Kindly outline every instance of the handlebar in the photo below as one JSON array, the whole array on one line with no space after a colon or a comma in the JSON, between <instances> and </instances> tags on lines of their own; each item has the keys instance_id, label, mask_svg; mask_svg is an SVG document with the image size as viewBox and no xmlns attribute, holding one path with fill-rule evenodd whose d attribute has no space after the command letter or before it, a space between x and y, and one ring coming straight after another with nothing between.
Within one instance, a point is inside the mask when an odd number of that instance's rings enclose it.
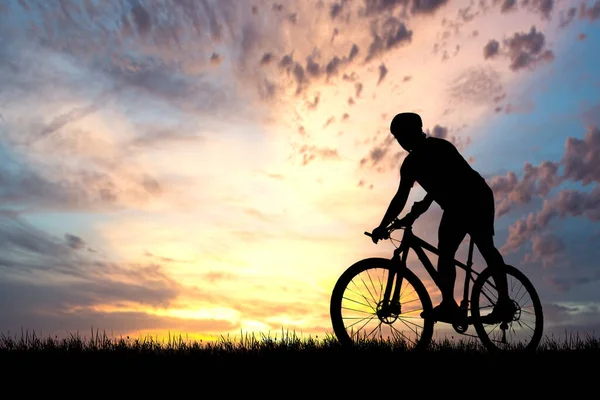
<instances>
[{"instance_id":1,"label":"handlebar","mask_svg":"<svg viewBox=\"0 0 600 400\"><path fill-rule=\"evenodd\" d=\"M411 218L407 215L401 219L396 218L387 228L388 235L393 231L397 229L401 229L409 227L411 227L414 221L415 220ZM366 232L366 231L363 233L367 236L372 237L372 233Z\"/></svg>"}]
</instances>

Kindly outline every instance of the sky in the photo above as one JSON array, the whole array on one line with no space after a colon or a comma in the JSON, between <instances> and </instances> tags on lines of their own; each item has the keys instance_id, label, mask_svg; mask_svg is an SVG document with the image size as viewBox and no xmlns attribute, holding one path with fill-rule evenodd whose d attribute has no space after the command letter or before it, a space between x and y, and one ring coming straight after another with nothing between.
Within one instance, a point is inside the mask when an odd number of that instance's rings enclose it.
<instances>
[{"instance_id":1,"label":"sky","mask_svg":"<svg viewBox=\"0 0 600 400\"><path fill-rule=\"evenodd\" d=\"M450 140L493 189L496 203L495 242L508 263L521 269L534 283L544 306L546 335L594 334L600 331L600 185L600 0L338 0L334 1L136 0L1 0L0 9L0 331L5 334L26 329L44 335L63 336L92 329L125 336L181 334L196 338L286 331L321 336L332 332L328 304L337 277L353 263L365 257L391 257L394 246L387 241L376 245L363 233L377 227L399 185L399 169L406 154L389 133L389 123L396 112L419 112L427 134ZM435 203L415 224L414 232L436 246L441 210ZM431 286L413 256L408 265ZM406 208L425 194L415 186ZM467 238L456 256L466 257ZM475 269L485 264L476 252Z\"/></svg>"}]
</instances>

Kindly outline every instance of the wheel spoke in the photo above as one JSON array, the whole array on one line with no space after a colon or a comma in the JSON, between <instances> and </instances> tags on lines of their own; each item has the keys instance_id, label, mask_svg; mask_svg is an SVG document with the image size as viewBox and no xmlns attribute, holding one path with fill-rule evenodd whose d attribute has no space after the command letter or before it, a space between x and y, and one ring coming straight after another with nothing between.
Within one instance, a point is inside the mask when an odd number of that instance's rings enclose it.
<instances>
[{"instance_id":1,"label":"wheel spoke","mask_svg":"<svg viewBox=\"0 0 600 400\"><path fill-rule=\"evenodd\" d=\"M367 291L371 297L371 300L373 300L373 305L374 303L376 308L377 306L377 301L373 296L373 295L367 286L367 285L362 277L360 279L367 290ZM361 295L364 299L368 301L367 297L364 294L363 295L361 290ZM354 284L358 289L358 286L355 282ZM352 282L354 282L353 280Z\"/></svg>"},{"instance_id":2,"label":"wheel spoke","mask_svg":"<svg viewBox=\"0 0 600 400\"><path fill-rule=\"evenodd\" d=\"M408 314L415 312L421 311L424 309L422 308L417 308L419 309L415 309L410 311L405 311L401 314L403 315Z\"/></svg>"},{"instance_id":3,"label":"wheel spoke","mask_svg":"<svg viewBox=\"0 0 600 400\"><path fill-rule=\"evenodd\" d=\"M347 327L347 329L361 322L366 319L368 320L367 323L376 318L377 317L374 316L370 317L365 317L356 322L353 323ZM364 328L364 325L363 326Z\"/></svg>"},{"instance_id":4,"label":"wheel spoke","mask_svg":"<svg viewBox=\"0 0 600 400\"><path fill-rule=\"evenodd\" d=\"M400 321L404 323L404 324L408 326L407 323L410 324L414 325L415 327L422 328L422 326L421 325L417 325L417 324L411 321L405 321L405 319L403 318L399 318ZM416 331L415 332L416 334Z\"/></svg>"},{"instance_id":5,"label":"wheel spoke","mask_svg":"<svg viewBox=\"0 0 600 400\"><path fill-rule=\"evenodd\" d=\"M523 324L533 331L536 330L530 326L525 321L521 321Z\"/></svg>"},{"instance_id":6,"label":"wheel spoke","mask_svg":"<svg viewBox=\"0 0 600 400\"><path fill-rule=\"evenodd\" d=\"M369 299L368 299L361 293L357 295L361 296L367 303L368 304L370 304ZM375 312L375 308L377 304L375 301L375 307L371 306L371 307ZM358 285L353 281L352 282L358 289ZM357 294L357 293L349 289L347 290L349 290L353 293Z\"/></svg>"},{"instance_id":7,"label":"wheel spoke","mask_svg":"<svg viewBox=\"0 0 600 400\"><path fill-rule=\"evenodd\" d=\"M367 335L364 337L366 338L370 336L373 332L379 328L380 329L382 322L380 321L378 325Z\"/></svg>"},{"instance_id":8,"label":"wheel spoke","mask_svg":"<svg viewBox=\"0 0 600 400\"><path fill-rule=\"evenodd\" d=\"M370 305L363 303L360 302L346 297L343 297L343 299L353 302L358 304L363 305L367 307L371 307Z\"/></svg>"},{"instance_id":9,"label":"wheel spoke","mask_svg":"<svg viewBox=\"0 0 600 400\"><path fill-rule=\"evenodd\" d=\"M345 343L356 343L363 340L373 341L392 339L407 343L409 347L429 345L433 332L433 322L429 320L423 320L419 314L424 308L424 304L431 308L428 294L425 288L418 278L409 269L402 277L402 282L396 281L397 286L391 288L399 292L400 310L397 304L388 309L380 309L383 305L381 301L390 277L390 268L383 267L384 260L373 262L378 266L372 267L367 263L355 266L355 271L348 270L338 281L334 289L331 305L339 308L336 313L332 307L331 314L335 332L339 339ZM428 302L424 303L425 298Z\"/></svg>"},{"instance_id":10,"label":"wheel spoke","mask_svg":"<svg viewBox=\"0 0 600 400\"><path fill-rule=\"evenodd\" d=\"M405 296L407 296L411 295L411 294L416 292L416 289L413 288L413 291L408 294L405 294ZM403 296L401 294L400 298L400 302Z\"/></svg>"},{"instance_id":11,"label":"wheel spoke","mask_svg":"<svg viewBox=\"0 0 600 400\"><path fill-rule=\"evenodd\" d=\"M518 305L523 297L524 296L527 294L527 289L525 289L523 293L517 302Z\"/></svg>"},{"instance_id":12,"label":"wheel spoke","mask_svg":"<svg viewBox=\"0 0 600 400\"><path fill-rule=\"evenodd\" d=\"M486 347L500 349L512 348L516 344L520 348L532 349L537 347L542 336L543 322L539 299L530 281L518 270L510 265L506 276L510 278L509 285L509 296L517 306L516 315L521 317L504 323L490 324L485 324L481 321L475 320L474 325L478 335ZM498 292L490 289L490 283L492 270L483 270L481 279L475 283L473 288L471 310L482 316L487 315L485 310L493 307ZM486 303L490 301L491 305Z\"/></svg>"},{"instance_id":13,"label":"wheel spoke","mask_svg":"<svg viewBox=\"0 0 600 400\"><path fill-rule=\"evenodd\" d=\"M401 331L392 326L391 325L391 330L396 332L403 337L408 341L412 343L416 343L413 341L408 337Z\"/></svg>"},{"instance_id":14,"label":"wheel spoke","mask_svg":"<svg viewBox=\"0 0 600 400\"><path fill-rule=\"evenodd\" d=\"M373 313L366 312L368 311L358 310L346 307L342 307L342 309L349 310L349 311L353 311L361 313L363 313L371 315Z\"/></svg>"},{"instance_id":15,"label":"wheel spoke","mask_svg":"<svg viewBox=\"0 0 600 400\"><path fill-rule=\"evenodd\" d=\"M400 302L403 296L403 292L409 284L407 280L403 277L401 286L399 294L399 300Z\"/></svg>"},{"instance_id":16,"label":"wheel spoke","mask_svg":"<svg viewBox=\"0 0 600 400\"><path fill-rule=\"evenodd\" d=\"M376 317L373 317L371 318L357 330L357 335L358 333L358 332L364 328L371 320L375 318Z\"/></svg>"},{"instance_id":17,"label":"wheel spoke","mask_svg":"<svg viewBox=\"0 0 600 400\"><path fill-rule=\"evenodd\" d=\"M368 270L366 271L369 278L370 283L373 288L373 292L376 293L377 293L377 292L374 285ZM376 297L380 298L380 296L378 296ZM378 301L375 302L378 303Z\"/></svg>"},{"instance_id":18,"label":"wheel spoke","mask_svg":"<svg viewBox=\"0 0 600 400\"><path fill-rule=\"evenodd\" d=\"M376 304L377 306L378 301L376 300L374 296L371 292L369 288L362 277L361 276L361 280L368 292L372 299L375 305ZM368 270L367 273L368 275Z\"/></svg>"},{"instance_id":19,"label":"wheel spoke","mask_svg":"<svg viewBox=\"0 0 600 400\"><path fill-rule=\"evenodd\" d=\"M412 302L419 301L420 303L420 299L418 297L417 299L411 300L400 304L407 304Z\"/></svg>"}]
</instances>

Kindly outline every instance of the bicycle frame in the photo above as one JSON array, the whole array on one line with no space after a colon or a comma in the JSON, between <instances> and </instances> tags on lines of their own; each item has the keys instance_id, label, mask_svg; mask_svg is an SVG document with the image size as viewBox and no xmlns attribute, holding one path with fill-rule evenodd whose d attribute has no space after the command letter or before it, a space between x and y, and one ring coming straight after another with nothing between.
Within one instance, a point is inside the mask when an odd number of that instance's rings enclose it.
<instances>
[{"instance_id":1,"label":"bicycle frame","mask_svg":"<svg viewBox=\"0 0 600 400\"><path fill-rule=\"evenodd\" d=\"M402 286L402 280L403 276L400 272L402 268L408 268L406 261L410 249L414 250L423 265L438 288L439 288L439 277L438 272L434 267L432 263L425 253L424 249L430 251L439 256L438 249L412 233L412 228L409 226L404 228L404 233L399 247L394 250L394 254L392 258L393 264L398 267L390 270L383 300L383 305L394 305L399 304L400 290ZM473 238L470 238L468 257L466 264L454 259L454 265L465 270L465 279L463 289L463 298L460 305L465 317L468 310L470 282L475 280L480 274L472 269L472 261L474 246ZM394 282L395 275L399 276L398 282L394 287ZM393 296L391 292L393 286L394 288ZM392 296L389 302L390 294Z\"/></svg>"}]
</instances>

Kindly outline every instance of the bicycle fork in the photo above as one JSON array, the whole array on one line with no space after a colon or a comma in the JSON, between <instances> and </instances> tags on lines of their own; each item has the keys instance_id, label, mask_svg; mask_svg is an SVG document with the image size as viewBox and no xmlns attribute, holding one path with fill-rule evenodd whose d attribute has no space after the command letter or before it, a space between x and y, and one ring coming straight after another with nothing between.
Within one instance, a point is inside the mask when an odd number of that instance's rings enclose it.
<instances>
[{"instance_id":1,"label":"bicycle fork","mask_svg":"<svg viewBox=\"0 0 600 400\"><path fill-rule=\"evenodd\" d=\"M408 252L408 248L403 248L406 246L402 246L394 250L394 254L392 258L392 265L398 268L390 268L384 295L381 306L381 312L387 316L391 314L397 315L401 314L400 297L400 292L403 281L403 277L402 270L406 268L406 261Z\"/></svg>"}]
</instances>

